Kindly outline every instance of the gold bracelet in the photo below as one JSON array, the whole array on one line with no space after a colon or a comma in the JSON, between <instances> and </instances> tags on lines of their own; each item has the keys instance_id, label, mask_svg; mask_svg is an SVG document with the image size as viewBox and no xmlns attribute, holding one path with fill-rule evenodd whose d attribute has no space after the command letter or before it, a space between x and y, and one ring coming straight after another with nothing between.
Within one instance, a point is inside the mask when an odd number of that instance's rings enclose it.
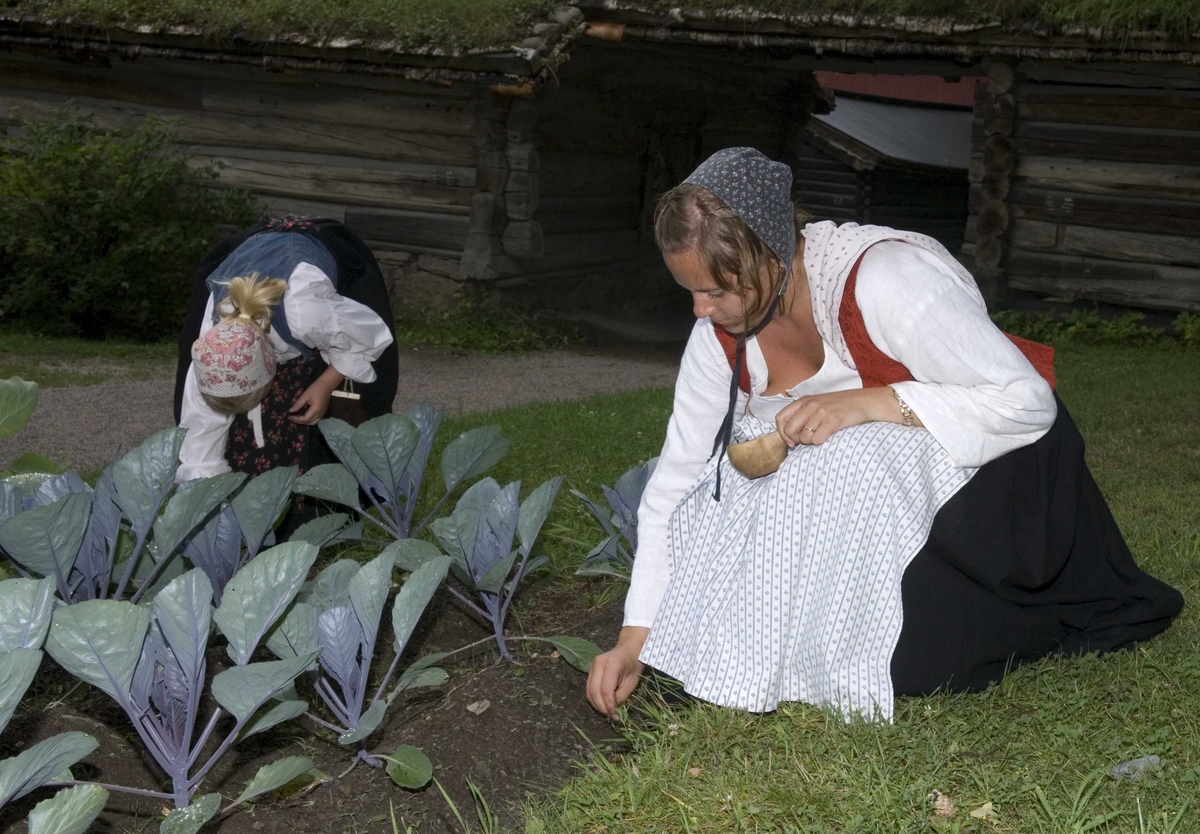
<instances>
[{"instance_id":1,"label":"gold bracelet","mask_svg":"<svg viewBox=\"0 0 1200 834\"><path fill-rule=\"evenodd\" d=\"M915 427L915 422L913 412L906 402L901 398L897 391L889 386L889 389L899 405L902 417L903 425L907 427Z\"/></svg>"}]
</instances>

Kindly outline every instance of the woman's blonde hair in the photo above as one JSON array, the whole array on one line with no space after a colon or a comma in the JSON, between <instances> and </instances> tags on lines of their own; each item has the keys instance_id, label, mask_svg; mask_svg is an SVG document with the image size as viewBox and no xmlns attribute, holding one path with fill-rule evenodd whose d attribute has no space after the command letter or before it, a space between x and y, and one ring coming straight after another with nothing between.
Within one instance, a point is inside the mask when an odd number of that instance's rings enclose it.
<instances>
[{"instance_id":1,"label":"woman's blonde hair","mask_svg":"<svg viewBox=\"0 0 1200 834\"><path fill-rule=\"evenodd\" d=\"M255 273L248 277L237 277L223 284L227 289L227 299L217 308L221 322L240 320L257 329L264 339L271 331L271 310L280 302L287 288L287 283L279 279L264 279ZM215 411L222 414L238 414L246 412L258 404L270 389L271 381L253 392L227 397L220 397L201 393L204 400ZM265 349L272 349L268 342Z\"/></svg>"},{"instance_id":2,"label":"woman's blonde hair","mask_svg":"<svg viewBox=\"0 0 1200 834\"><path fill-rule=\"evenodd\" d=\"M655 241L664 255L694 250L700 262L719 289L743 298L744 329L748 329L757 322L781 287L786 267L761 239L740 217L711 191L690 183L684 183L662 195L657 202L654 217ZM813 218L808 212L795 206L796 240L801 241L801 230ZM786 312L786 300L781 300L781 312Z\"/></svg>"},{"instance_id":3,"label":"woman's blonde hair","mask_svg":"<svg viewBox=\"0 0 1200 834\"><path fill-rule=\"evenodd\" d=\"M287 289L287 283L279 279L264 279L255 273L248 277L237 277L223 284L227 289L226 303L222 303L219 313L221 321L237 319L247 320L255 325L265 336L271 332L271 310L279 303Z\"/></svg>"}]
</instances>

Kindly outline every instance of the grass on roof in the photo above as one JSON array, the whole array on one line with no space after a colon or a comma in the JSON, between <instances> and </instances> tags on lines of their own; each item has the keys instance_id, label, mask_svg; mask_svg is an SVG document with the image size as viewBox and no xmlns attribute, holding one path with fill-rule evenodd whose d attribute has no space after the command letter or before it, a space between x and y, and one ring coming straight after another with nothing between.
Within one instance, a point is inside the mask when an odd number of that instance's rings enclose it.
<instances>
[{"instance_id":1,"label":"grass on roof","mask_svg":"<svg viewBox=\"0 0 1200 834\"><path fill-rule=\"evenodd\" d=\"M66 18L99 26L182 25L198 27L216 38L238 34L250 37L297 35L318 39L333 37L360 38L370 42L393 42L405 48L435 47L453 52L471 48L512 46L531 34L532 26L567 0L293 0L0 0L6 7L58 20ZM1200 0L683 0L627 0L632 5L666 14L674 9L709 12L755 10L784 14L839 12L855 14L949 17L968 22L1000 21L1015 26L1037 24L1059 30L1075 26L1100 27L1112 36L1147 30L1164 31L1180 38L1200 32Z\"/></svg>"}]
</instances>

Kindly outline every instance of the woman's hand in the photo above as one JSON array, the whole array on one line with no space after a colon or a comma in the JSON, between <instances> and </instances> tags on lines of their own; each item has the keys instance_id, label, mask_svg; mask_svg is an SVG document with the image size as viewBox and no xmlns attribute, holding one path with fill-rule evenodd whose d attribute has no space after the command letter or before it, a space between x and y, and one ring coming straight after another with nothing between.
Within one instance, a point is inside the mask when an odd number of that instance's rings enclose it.
<instances>
[{"instance_id":1,"label":"woman's hand","mask_svg":"<svg viewBox=\"0 0 1200 834\"><path fill-rule=\"evenodd\" d=\"M888 387L842 391L799 398L779 412L776 419L777 430L790 448L798 444L820 445L836 432L842 429L870 422L903 422L899 404Z\"/></svg>"},{"instance_id":2,"label":"woman's hand","mask_svg":"<svg viewBox=\"0 0 1200 834\"><path fill-rule=\"evenodd\" d=\"M590 667L587 685L588 701L596 711L611 719L617 719L617 707L628 698L636 686L644 670L644 664L637 658L649 632L649 628L629 626L622 629L615 648L596 657Z\"/></svg>"},{"instance_id":3,"label":"woman's hand","mask_svg":"<svg viewBox=\"0 0 1200 834\"><path fill-rule=\"evenodd\" d=\"M330 365L295 401L289 409L289 420L300 425L312 426L321 420L327 412L332 392L341 385L345 377Z\"/></svg>"}]
</instances>

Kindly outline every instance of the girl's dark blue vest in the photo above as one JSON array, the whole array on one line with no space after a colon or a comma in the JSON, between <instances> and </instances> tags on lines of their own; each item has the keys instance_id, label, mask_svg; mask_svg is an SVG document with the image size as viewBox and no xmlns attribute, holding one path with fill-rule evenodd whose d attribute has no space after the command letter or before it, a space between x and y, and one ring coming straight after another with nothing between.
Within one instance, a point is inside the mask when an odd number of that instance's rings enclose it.
<instances>
[{"instance_id":1,"label":"girl's dark blue vest","mask_svg":"<svg viewBox=\"0 0 1200 834\"><path fill-rule=\"evenodd\" d=\"M288 282L299 263L308 263L322 270L336 289L338 284L337 262L326 248L308 235L291 232L264 232L250 237L233 251L207 278L207 285L213 297L213 313L214 323L219 319L218 308L228 295L228 284L233 278L257 276L262 279L276 278ZM305 360L311 355L312 349L293 336L287 321L282 301L271 310L271 328L286 342L298 350Z\"/></svg>"}]
</instances>

